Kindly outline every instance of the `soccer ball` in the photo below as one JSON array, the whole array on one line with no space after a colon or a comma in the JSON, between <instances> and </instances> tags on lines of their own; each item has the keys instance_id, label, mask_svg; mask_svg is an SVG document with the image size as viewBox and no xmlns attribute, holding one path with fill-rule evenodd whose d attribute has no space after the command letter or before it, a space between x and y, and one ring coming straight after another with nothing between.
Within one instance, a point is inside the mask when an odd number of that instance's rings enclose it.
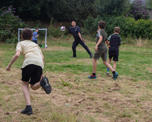
<instances>
[{"instance_id":1,"label":"soccer ball","mask_svg":"<svg viewBox=\"0 0 152 122\"><path fill-rule=\"evenodd\" d=\"M61 26L60 29L61 31L65 31L66 27L65 29L65 26Z\"/></svg>"}]
</instances>

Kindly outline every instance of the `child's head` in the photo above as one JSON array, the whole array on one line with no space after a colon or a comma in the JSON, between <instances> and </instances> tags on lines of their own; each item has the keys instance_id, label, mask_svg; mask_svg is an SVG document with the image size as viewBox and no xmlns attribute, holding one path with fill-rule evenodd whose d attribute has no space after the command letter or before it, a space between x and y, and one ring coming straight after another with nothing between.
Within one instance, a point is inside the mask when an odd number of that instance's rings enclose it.
<instances>
[{"instance_id":1,"label":"child's head","mask_svg":"<svg viewBox=\"0 0 152 122\"><path fill-rule=\"evenodd\" d=\"M22 33L22 36L23 40L32 40L33 33L32 30L31 30L27 28L25 28Z\"/></svg>"},{"instance_id":2,"label":"child's head","mask_svg":"<svg viewBox=\"0 0 152 122\"><path fill-rule=\"evenodd\" d=\"M114 29L114 33L120 33L120 27L115 27Z\"/></svg>"},{"instance_id":3,"label":"child's head","mask_svg":"<svg viewBox=\"0 0 152 122\"><path fill-rule=\"evenodd\" d=\"M98 22L98 28L101 29L105 29L106 25L106 24L107 23L102 20Z\"/></svg>"},{"instance_id":4,"label":"child's head","mask_svg":"<svg viewBox=\"0 0 152 122\"><path fill-rule=\"evenodd\" d=\"M39 30L37 27L35 31L38 32Z\"/></svg>"}]
</instances>

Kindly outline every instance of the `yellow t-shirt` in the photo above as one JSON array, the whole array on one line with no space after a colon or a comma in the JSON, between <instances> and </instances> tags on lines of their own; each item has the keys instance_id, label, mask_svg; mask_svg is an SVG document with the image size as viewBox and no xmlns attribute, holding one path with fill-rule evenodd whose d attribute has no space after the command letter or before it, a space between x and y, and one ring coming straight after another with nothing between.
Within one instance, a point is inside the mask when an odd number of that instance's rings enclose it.
<instances>
[{"instance_id":1,"label":"yellow t-shirt","mask_svg":"<svg viewBox=\"0 0 152 122\"><path fill-rule=\"evenodd\" d=\"M42 67L42 69L44 68L43 55L41 50L39 46L33 42L29 40L25 40L23 41L22 41L17 44L16 51L21 51L21 52L24 56L24 61L22 67L23 68L30 64L38 65L38 66Z\"/></svg>"}]
</instances>

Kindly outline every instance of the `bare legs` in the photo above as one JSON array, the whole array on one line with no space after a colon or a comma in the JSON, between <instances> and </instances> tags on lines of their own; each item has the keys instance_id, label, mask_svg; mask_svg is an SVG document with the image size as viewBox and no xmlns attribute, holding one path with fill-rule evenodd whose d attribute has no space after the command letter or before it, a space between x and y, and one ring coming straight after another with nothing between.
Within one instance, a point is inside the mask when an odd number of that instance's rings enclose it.
<instances>
[{"instance_id":1,"label":"bare legs","mask_svg":"<svg viewBox=\"0 0 152 122\"><path fill-rule=\"evenodd\" d=\"M22 82L22 88L25 99L26 103L26 105L31 105L30 95L29 88L29 83L27 82ZM40 82L37 83L31 86L32 89L35 90L39 89L41 86L40 87Z\"/></svg>"},{"instance_id":2,"label":"bare legs","mask_svg":"<svg viewBox=\"0 0 152 122\"><path fill-rule=\"evenodd\" d=\"M103 61L104 65L108 68L113 72L116 70L106 61ZM96 69L97 61L96 59L93 59L93 73L96 73Z\"/></svg>"},{"instance_id":3,"label":"bare legs","mask_svg":"<svg viewBox=\"0 0 152 122\"><path fill-rule=\"evenodd\" d=\"M114 61L113 62L113 69L117 70L116 69L116 63L118 62ZM111 64L111 59L109 59L109 64Z\"/></svg>"},{"instance_id":4,"label":"bare legs","mask_svg":"<svg viewBox=\"0 0 152 122\"><path fill-rule=\"evenodd\" d=\"M25 99L26 103L26 105L31 105L30 95L29 88L29 83L25 82L22 83L22 88Z\"/></svg>"},{"instance_id":5,"label":"bare legs","mask_svg":"<svg viewBox=\"0 0 152 122\"><path fill-rule=\"evenodd\" d=\"M96 69L97 61L96 59L93 59L93 73L96 73Z\"/></svg>"},{"instance_id":6,"label":"bare legs","mask_svg":"<svg viewBox=\"0 0 152 122\"><path fill-rule=\"evenodd\" d=\"M104 65L112 71L110 72L114 72L115 70L107 61L103 61Z\"/></svg>"}]
</instances>

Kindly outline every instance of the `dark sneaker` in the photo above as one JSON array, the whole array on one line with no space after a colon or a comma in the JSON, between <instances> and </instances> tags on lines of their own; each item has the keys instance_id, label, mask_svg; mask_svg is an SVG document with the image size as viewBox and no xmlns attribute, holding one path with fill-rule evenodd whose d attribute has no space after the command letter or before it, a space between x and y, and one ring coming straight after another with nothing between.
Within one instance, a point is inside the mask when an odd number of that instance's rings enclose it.
<instances>
[{"instance_id":1,"label":"dark sneaker","mask_svg":"<svg viewBox=\"0 0 152 122\"><path fill-rule=\"evenodd\" d=\"M115 74L113 74L113 78L115 81L118 77L118 72L115 72Z\"/></svg>"},{"instance_id":2,"label":"dark sneaker","mask_svg":"<svg viewBox=\"0 0 152 122\"><path fill-rule=\"evenodd\" d=\"M96 75L92 75L87 78L91 79L96 79Z\"/></svg>"},{"instance_id":3,"label":"dark sneaker","mask_svg":"<svg viewBox=\"0 0 152 122\"><path fill-rule=\"evenodd\" d=\"M30 107L28 106L27 105L25 109L21 111L21 114L29 115L33 114L31 105Z\"/></svg>"},{"instance_id":4,"label":"dark sneaker","mask_svg":"<svg viewBox=\"0 0 152 122\"><path fill-rule=\"evenodd\" d=\"M47 77L45 76L43 77L42 78L42 79L40 83L40 84L46 93L46 94L50 94L52 89L50 83L49 85L49 81Z\"/></svg>"}]
</instances>

